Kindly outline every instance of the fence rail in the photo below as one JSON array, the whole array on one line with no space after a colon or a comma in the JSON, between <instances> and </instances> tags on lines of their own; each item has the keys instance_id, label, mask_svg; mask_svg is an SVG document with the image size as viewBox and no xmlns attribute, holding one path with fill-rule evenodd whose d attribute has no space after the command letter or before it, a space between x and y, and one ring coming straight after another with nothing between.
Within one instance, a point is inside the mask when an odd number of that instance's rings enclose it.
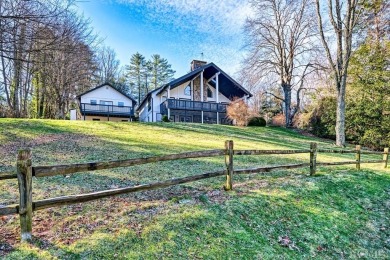
<instances>
[{"instance_id":1,"label":"fence rail","mask_svg":"<svg viewBox=\"0 0 390 260\"><path fill-rule=\"evenodd\" d=\"M102 162L95 162L75 164L64 165L46 166L39 166L33 167L33 175L37 177L45 177L49 176L69 174L73 173L99 170L122 167L127 167L131 166L163 161L175 160L193 158L212 157L217 156L221 156L225 154L225 150L219 149L221 150L211 150L190 152L175 154L142 158L138 158L125 160L121 160Z\"/></svg>"},{"instance_id":2,"label":"fence rail","mask_svg":"<svg viewBox=\"0 0 390 260\"><path fill-rule=\"evenodd\" d=\"M1 172L0 175L0 180L11 179L15 179L17 178L17 174L13 171L9 171L7 172Z\"/></svg>"},{"instance_id":3,"label":"fence rail","mask_svg":"<svg viewBox=\"0 0 390 260\"><path fill-rule=\"evenodd\" d=\"M31 157L31 151L27 149L18 151L16 167L14 172L6 172L0 173L0 180L11 179L18 179L20 199L18 204L4 206L0 208L0 216L16 214L20 215L21 236L22 240L30 240L32 231L32 212L42 209L90 201L112 196L167 187L180 184L221 176L226 176L226 182L224 187L227 191L233 189L233 176L237 174L250 174L270 172L276 170L310 167L310 175L315 175L317 166L327 166L356 164L356 168L360 171L360 165L364 163L383 163L386 169L389 157L389 148L385 148L383 152L361 151L359 144L355 150L341 150L317 149L317 143L311 143L310 149L292 150L234 150L234 142L230 140L225 142L225 149L207 150L166 155L131 159L101 162L95 162L63 165L45 166L32 166ZM100 191L83 194L64 196L33 201L32 196L32 176L39 177L43 177L68 174L73 173L132 166L163 161L167 161L194 158L214 157L217 156L225 156L225 161L226 169L207 173L140 185ZM310 163L302 163L261 167L244 169L234 169L233 164L234 156L241 155L293 154L301 154L304 153L310 153ZM318 153L355 153L355 161L329 162L317 162L317 157ZM371 160L361 161L361 154L379 154L383 155L383 160Z\"/></svg>"}]
</instances>

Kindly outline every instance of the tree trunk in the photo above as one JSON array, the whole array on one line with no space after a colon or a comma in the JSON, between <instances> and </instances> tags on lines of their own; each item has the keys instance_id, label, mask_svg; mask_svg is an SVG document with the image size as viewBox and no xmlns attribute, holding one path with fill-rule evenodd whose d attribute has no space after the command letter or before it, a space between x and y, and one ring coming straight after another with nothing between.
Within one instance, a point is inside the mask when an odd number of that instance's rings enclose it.
<instances>
[{"instance_id":1,"label":"tree trunk","mask_svg":"<svg viewBox=\"0 0 390 260\"><path fill-rule=\"evenodd\" d=\"M335 129L336 135L336 145L341 146L345 146L345 96L346 78L347 77L343 76L340 83L339 82L339 86L337 89L337 102L336 121L336 125Z\"/></svg>"},{"instance_id":2,"label":"tree trunk","mask_svg":"<svg viewBox=\"0 0 390 260\"><path fill-rule=\"evenodd\" d=\"M291 122L291 116L290 118L291 112L291 85L287 84L282 84L282 87L284 92L285 110L284 108L285 120L285 126L286 128L291 127L292 123Z\"/></svg>"}]
</instances>

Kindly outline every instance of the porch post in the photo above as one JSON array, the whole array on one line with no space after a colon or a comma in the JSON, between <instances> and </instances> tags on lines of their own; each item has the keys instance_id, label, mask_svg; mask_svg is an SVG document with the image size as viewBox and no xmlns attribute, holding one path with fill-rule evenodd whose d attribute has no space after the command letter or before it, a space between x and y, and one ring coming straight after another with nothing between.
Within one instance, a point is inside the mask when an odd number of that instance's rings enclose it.
<instances>
[{"instance_id":1,"label":"porch post","mask_svg":"<svg viewBox=\"0 0 390 260\"><path fill-rule=\"evenodd\" d=\"M200 83L201 93L201 102L205 102L204 101L204 89L203 70L201 73ZM204 121L204 118L203 103L202 103L201 118L201 122L203 125Z\"/></svg>"},{"instance_id":2,"label":"porch post","mask_svg":"<svg viewBox=\"0 0 390 260\"><path fill-rule=\"evenodd\" d=\"M193 102L194 100L194 95L193 84L193 80L191 80L190 86L191 92L191 96Z\"/></svg>"},{"instance_id":3,"label":"porch post","mask_svg":"<svg viewBox=\"0 0 390 260\"><path fill-rule=\"evenodd\" d=\"M82 104L83 108L82 112L83 111L82 115L83 113L83 120L85 121L86 120L85 113L85 104Z\"/></svg>"},{"instance_id":4,"label":"porch post","mask_svg":"<svg viewBox=\"0 0 390 260\"><path fill-rule=\"evenodd\" d=\"M168 115L166 116L168 116L168 120L170 120L170 115L169 100L168 100L170 97L170 86L168 86L167 95L167 99L168 113L167 111Z\"/></svg>"},{"instance_id":5,"label":"porch post","mask_svg":"<svg viewBox=\"0 0 390 260\"><path fill-rule=\"evenodd\" d=\"M217 124L219 124L219 114L218 109L219 105L218 107L219 99L219 76L220 72L217 72L215 78L216 76L216 95L217 111Z\"/></svg>"}]
</instances>

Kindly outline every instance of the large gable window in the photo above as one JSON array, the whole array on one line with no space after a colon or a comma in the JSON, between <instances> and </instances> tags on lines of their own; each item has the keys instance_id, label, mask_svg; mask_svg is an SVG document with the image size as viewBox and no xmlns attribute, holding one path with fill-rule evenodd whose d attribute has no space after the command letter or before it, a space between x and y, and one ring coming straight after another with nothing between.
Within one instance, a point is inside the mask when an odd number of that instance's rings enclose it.
<instances>
[{"instance_id":1,"label":"large gable window","mask_svg":"<svg viewBox=\"0 0 390 260\"><path fill-rule=\"evenodd\" d=\"M213 92L212 91L208 86L207 91L207 97L209 98L213 98Z\"/></svg>"},{"instance_id":2,"label":"large gable window","mask_svg":"<svg viewBox=\"0 0 390 260\"><path fill-rule=\"evenodd\" d=\"M189 85L185 87L184 91L184 95L189 96L191 96L191 86Z\"/></svg>"}]
</instances>

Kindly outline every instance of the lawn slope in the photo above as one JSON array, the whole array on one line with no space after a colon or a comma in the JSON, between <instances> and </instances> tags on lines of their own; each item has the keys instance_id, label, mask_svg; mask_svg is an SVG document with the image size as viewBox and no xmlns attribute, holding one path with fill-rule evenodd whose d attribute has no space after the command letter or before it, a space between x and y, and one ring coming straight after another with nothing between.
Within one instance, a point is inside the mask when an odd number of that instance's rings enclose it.
<instances>
[{"instance_id":1,"label":"lawn slope","mask_svg":"<svg viewBox=\"0 0 390 260\"><path fill-rule=\"evenodd\" d=\"M353 166L319 168L316 176L308 176L308 169L287 170L264 174L235 176L233 182L234 190L226 193L222 188L225 179L221 177L158 190L119 196L86 203L43 210L34 213L33 231L34 239L32 244L21 244L19 240L19 219L17 215L0 218L0 255L8 259L34 258L39 259L150 259L161 258L184 259L279 259L288 258L357 259L384 259L390 255L390 169L384 170L380 164L362 165L362 171L356 171ZM293 131L280 128L240 128L229 126L166 123L158 124L0 119L0 172L14 167L17 149L31 148L33 153L33 165L47 165L132 158L206 149L223 149L225 140L233 140L236 149L306 149L312 141L318 142L319 147L336 149L331 142L303 136ZM33 179L33 196L34 200L129 186L224 169L224 157L216 157L165 162L85 173ZM235 156L235 168L241 168L302 162L308 162L308 154L296 155ZM0 181L0 204L6 205L18 202L17 180ZM353 154L340 155L320 154L317 161L340 161L353 159ZM362 155L362 160L376 157Z\"/></svg>"}]
</instances>

